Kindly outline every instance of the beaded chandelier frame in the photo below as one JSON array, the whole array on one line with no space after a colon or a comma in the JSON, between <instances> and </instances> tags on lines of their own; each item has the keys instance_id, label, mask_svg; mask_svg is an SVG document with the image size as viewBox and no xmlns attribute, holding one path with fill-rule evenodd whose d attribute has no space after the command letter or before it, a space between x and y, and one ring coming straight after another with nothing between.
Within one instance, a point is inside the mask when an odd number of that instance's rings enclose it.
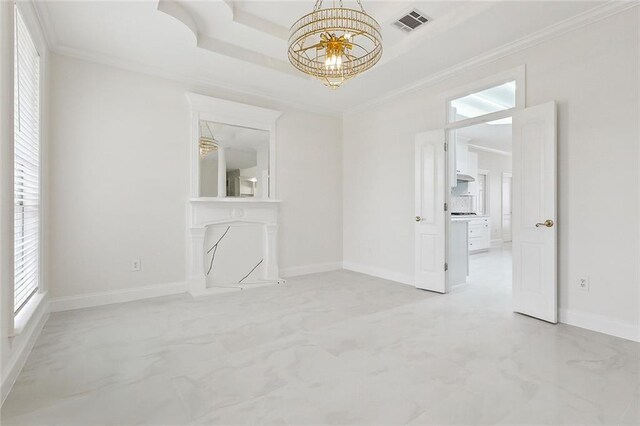
<instances>
[{"instance_id":1,"label":"beaded chandelier frame","mask_svg":"<svg viewBox=\"0 0 640 426\"><path fill-rule=\"evenodd\" d=\"M318 79L331 88L335 89L340 87L342 83L373 67L382 57L382 43L381 28L377 21L365 12L360 0L356 0L361 10L344 8L341 0L329 8L322 8L323 0L316 0L313 12L304 16L294 23L290 30L288 56L292 65L299 70Z\"/></svg>"}]
</instances>

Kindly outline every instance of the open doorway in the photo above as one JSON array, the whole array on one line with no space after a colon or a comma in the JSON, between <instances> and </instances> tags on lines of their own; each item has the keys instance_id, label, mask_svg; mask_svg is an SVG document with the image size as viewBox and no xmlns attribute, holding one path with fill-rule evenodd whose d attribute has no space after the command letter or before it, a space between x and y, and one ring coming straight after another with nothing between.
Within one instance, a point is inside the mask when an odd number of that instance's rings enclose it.
<instances>
[{"instance_id":1,"label":"open doorway","mask_svg":"<svg viewBox=\"0 0 640 426\"><path fill-rule=\"evenodd\" d=\"M415 272L414 279L416 288L441 293L447 293L464 284L480 282L481 273L495 281L496 274L501 275L498 285L505 291L511 290L512 310L553 323L557 323L557 237L556 214L556 107L554 101L525 109L523 71L519 77L500 76L477 84L467 90L460 91L447 98L447 123L445 128L418 133L415 139ZM498 154L512 158L512 171L492 171L490 166L479 163L486 153ZM502 147L491 144L500 142L496 129L502 129L507 136ZM491 258L492 248L501 248L498 262ZM500 195L499 207L491 207L497 198L491 195ZM492 188L495 176L499 178L500 186ZM482 134L494 134L483 142Z\"/></svg>"},{"instance_id":2,"label":"open doorway","mask_svg":"<svg viewBox=\"0 0 640 426\"><path fill-rule=\"evenodd\" d=\"M449 272L446 285L450 291L461 285L469 284L489 290L510 291L512 263L510 239L504 242L503 235L511 235L511 223L503 212L511 210L511 190L503 189L503 176L512 174L512 111L517 107L517 89L523 87L514 79L476 90L451 99L447 104L448 121L453 127L448 131L447 140L450 147L448 162L449 168L448 179L450 207L447 238ZM499 118L494 114L502 114Z\"/></svg>"},{"instance_id":3,"label":"open doorway","mask_svg":"<svg viewBox=\"0 0 640 426\"><path fill-rule=\"evenodd\" d=\"M448 279L449 290L453 290L462 285L469 284L478 289L493 292L511 292L512 251L511 246L511 190L510 177L512 173L512 119L508 118L455 129L449 131L448 140L453 154L456 173L449 178L450 194L450 204L449 231L447 239L449 272Z\"/></svg>"}]
</instances>

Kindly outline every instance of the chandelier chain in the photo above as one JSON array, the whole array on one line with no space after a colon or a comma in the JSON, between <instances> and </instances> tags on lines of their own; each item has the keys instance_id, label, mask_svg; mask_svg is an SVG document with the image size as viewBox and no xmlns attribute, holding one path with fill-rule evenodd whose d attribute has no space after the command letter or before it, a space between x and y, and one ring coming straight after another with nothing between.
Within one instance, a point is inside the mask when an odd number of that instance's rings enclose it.
<instances>
[{"instance_id":1,"label":"chandelier chain","mask_svg":"<svg viewBox=\"0 0 640 426\"><path fill-rule=\"evenodd\" d=\"M323 0L316 0L313 10L314 10L314 12L319 10L322 8ZM363 13L365 10L362 4L361 0L356 0L358 5ZM341 8L345 7L343 5L343 0L339 0L339 7ZM335 2L335 0L334 0L334 4Z\"/></svg>"}]
</instances>

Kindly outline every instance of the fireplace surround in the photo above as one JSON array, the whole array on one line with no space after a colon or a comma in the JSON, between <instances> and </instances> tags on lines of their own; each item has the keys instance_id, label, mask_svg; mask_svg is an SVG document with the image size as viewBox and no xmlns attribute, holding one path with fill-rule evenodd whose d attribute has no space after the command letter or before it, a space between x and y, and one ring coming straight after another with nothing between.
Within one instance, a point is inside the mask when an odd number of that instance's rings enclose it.
<instances>
[{"instance_id":1,"label":"fireplace surround","mask_svg":"<svg viewBox=\"0 0 640 426\"><path fill-rule=\"evenodd\" d=\"M192 135L189 141L190 163L190 197L187 201L187 254L188 291L193 295L199 295L244 289L284 282L279 278L278 257L278 213L280 200L276 199L276 121L282 112L187 92L187 97L191 106ZM199 145L201 120L253 129L269 131L268 172L264 173L268 180L268 190L261 191L259 197L199 197L200 174Z\"/></svg>"}]
</instances>

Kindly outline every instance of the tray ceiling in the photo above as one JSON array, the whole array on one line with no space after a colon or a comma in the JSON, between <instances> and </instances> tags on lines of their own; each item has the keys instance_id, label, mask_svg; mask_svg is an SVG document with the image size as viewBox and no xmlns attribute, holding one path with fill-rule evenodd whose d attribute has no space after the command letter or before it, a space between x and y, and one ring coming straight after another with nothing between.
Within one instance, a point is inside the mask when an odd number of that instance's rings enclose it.
<instances>
[{"instance_id":1,"label":"tray ceiling","mask_svg":"<svg viewBox=\"0 0 640 426\"><path fill-rule=\"evenodd\" d=\"M363 1L365 8L382 25L384 41L383 59L374 68L334 91L298 72L288 63L286 58L288 28L296 19L312 10L314 1L161 1L132 2L109 1L35 2L51 48L55 52L182 80L281 101L303 108L338 113L355 108L437 75L470 59L541 32L606 7L610 8L610 2L556 1L543 3L536 1ZM433 20L408 35L391 24L412 9L416 9ZM355 2L344 0L345 7L357 7Z\"/></svg>"}]
</instances>

